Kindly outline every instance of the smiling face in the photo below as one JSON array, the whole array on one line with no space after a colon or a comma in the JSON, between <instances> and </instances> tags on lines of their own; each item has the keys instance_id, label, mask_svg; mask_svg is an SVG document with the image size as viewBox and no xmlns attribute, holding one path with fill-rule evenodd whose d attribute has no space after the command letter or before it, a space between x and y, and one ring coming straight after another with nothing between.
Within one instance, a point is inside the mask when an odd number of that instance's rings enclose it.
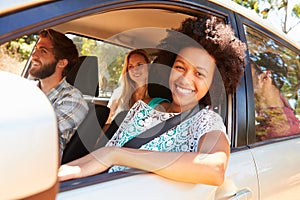
<instances>
[{"instance_id":1,"label":"smiling face","mask_svg":"<svg viewBox=\"0 0 300 200\"><path fill-rule=\"evenodd\" d=\"M129 76L136 84L138 86L142 86L146 84L147 83L148 75L148 67L147 62L143 56L139 54L132 54L129 59L127 69L128 67Z\"/></svg>"},{"instance_id":2,"label":"smiling face","mask_svg":"<svg viewBox=\"0 0 300 200\"><path fill-rule=\"evenodd\" d=\"M55 72L56 66L58 62L55 58L53 50L53 46L49 38L44 37L46 38L40 38L37 44L36 45L34 50L32 54L31 69L30 67L29 73L33 76L37 78L42 79L46 78L50 76Z\"/></svg>"},{"instance_id":3,"label":"smiling face","mask_svg":"<svg viewBox=\"0 0 300 200\"><path fill-rule=\"evenodd\" d=\"M186 47L180 51L173 64L169 82L173 97L173 101L171 107L172 112L180 112L192 109L192 108L198 104L199 100L205 96L209 89L213 79L214 71L216 67L214 58L209 55L206 50L195 47Z\"/></svg>"}]
</instances>

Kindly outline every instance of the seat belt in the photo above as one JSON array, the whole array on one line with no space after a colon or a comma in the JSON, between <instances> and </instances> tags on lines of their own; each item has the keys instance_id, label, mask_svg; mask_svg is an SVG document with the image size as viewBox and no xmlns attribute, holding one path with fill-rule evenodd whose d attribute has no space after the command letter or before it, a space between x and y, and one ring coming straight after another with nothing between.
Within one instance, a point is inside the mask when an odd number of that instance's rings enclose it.
<instances>
[{"instance_id":1,"label":"seat belt","mask_svg":"<svg viewBox=\"0 0 300 200\"><path fill-rule=\"evenodd\" d=\"M200 104L199 104L192 109L181 113L170 118L165 121L161 122L153 127L150 128L128 141L123 145L123 147L134 148L138 149L139 148L143 145L158 137L172 128L176 126L182 122L183 121L191 117L201 110L204 106Z\"/></svg>"}]
</instances>

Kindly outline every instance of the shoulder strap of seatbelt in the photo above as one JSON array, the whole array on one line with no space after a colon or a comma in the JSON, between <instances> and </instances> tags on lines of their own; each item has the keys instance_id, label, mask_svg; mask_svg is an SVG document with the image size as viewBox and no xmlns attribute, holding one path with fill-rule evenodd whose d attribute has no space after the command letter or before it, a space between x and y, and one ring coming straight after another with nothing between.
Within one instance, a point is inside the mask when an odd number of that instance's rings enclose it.
<instances>
[{"instance_id":1,"label":"shoulder strap of seatbelt","mask_svg":"<svg viewBox=\"0 0 300 200\"><path fill-rule=\"evenodd\" d=\"M128 141L122 146L125 147L134 148L138 149L143 145L158 137L167 131L176 126L181 122L187 119L195 114L200 111L203 107L202 105L197 105L191 110L183 112L168 119L167 120L160 123L151 128L146 130L142 133Z\"/></svg>"}]
</instances>

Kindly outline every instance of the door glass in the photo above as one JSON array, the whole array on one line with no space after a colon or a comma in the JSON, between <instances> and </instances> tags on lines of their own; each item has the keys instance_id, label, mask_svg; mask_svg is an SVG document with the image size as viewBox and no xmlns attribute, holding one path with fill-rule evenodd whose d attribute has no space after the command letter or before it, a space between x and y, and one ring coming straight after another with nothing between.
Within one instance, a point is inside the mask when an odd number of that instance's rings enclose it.
<instances>
[{"instance_id":1,"label":"door glass","mask_svg":"<svg viewBox=\"0 0 300 200\"><path fill-rule=\"evenodd\" d=\"M25 35L21 37L14 40L12 40L1 45L0 46L0 70L9 72L14 74L21 75L25 67L32 50L36 42L37 36L34 34L30 35Z\"/></svg>"},{"instance_id":2,"label":"door glass","mask_svg":"<svg viewBox=\"0 0 300 200\"><path fill-rule=\"evenodd\" d=\"M246 35L251 61L251 66L253 83L255 100L256 116L256 137L257 141L297 134L299 133L300 101L300 86L299 82L300 76L300 58L295 52L270 38L258 31L245 25Z\"/></svg>"},{"instance_id":3,"label":"door glass","mask_svg":"<svg viewBox=\"0 0 300 200\"><path fill-rule=\"evenodd\" d=\"M70 38L71 38L76 45L79 52L79 56L97 56L98 60L99 93L99 97L107 98L111 97L112 91L119 86L119 79L121 74L123 62L126 54L131 49L110 43L73 34L65 34Z\"/></svg>"}]
</instances>

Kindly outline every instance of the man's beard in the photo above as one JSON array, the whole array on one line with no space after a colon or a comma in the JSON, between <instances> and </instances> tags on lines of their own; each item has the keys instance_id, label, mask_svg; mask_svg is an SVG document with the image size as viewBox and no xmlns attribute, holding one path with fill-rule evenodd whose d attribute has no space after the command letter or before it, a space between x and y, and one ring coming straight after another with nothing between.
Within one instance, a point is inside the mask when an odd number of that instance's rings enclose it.
<instances>
[{"instance_id":1,"label":"man's beard","mask_svg":"<svg viewBox=\"0 0 300 200\"><path fill-rule=\"evenodd\" d=\"M36 78L40 79L44 79L51 76L55 72L56 66L58 62L57 60L56 60L51 63L43 65L42 66L40 69L36 70L33 68L32 67L29 71L30 75L34 76Z\"/></svg>"}]
</instances>

